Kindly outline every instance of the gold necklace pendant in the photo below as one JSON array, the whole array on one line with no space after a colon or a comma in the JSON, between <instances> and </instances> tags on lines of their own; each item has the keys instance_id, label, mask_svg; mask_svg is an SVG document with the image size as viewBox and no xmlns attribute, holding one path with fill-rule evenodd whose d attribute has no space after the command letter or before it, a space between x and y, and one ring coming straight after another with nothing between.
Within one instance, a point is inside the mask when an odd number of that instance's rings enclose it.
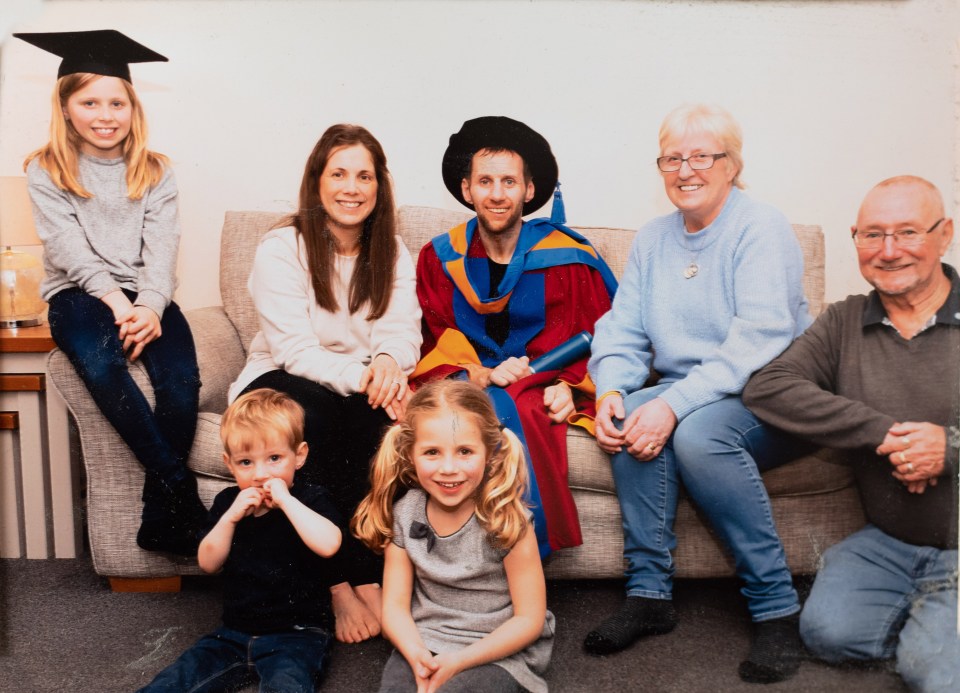
<instances>
[{"instance_id":1,"label":"gold necklace pendant","mask_svg":"<svg viewBox=\"0 0 960 693\"><path fill-rule=\"evenodd\" d=\"M695 262L691 262L689 266L683 271L683 276L688 279L695 277L698 273L700 268Z\"/></svg>"}]
</instances>

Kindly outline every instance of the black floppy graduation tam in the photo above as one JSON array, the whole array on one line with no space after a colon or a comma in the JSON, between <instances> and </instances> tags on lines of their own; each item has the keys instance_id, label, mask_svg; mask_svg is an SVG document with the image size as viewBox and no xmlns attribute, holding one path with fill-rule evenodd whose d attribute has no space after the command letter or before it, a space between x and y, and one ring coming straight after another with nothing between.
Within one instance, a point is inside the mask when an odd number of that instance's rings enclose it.
<instances>
[{"instance_id":1,"label":"black floppy graduation tam","mask_svg":"<svg viewBox=\"0 0 960 693\"><path fill-rule=\"evenodd\" d=\"M462 193L461 183L474 154L482 149L507 150L515 152L522 158L530 170L534 185L534 197L524 205L524 210L537 210L553 195L558 177L558 166L549 144L545 138L525 124L504 116L485 116L466 121L458 132L450 136L449 144L444 154L442 164L442 176L447 189L460 203L472 210L474 206L465 200Z\"/></svg>"},{"instance_id":2,"label":"black floppy graduation tam","mask_svg":"<svg viewBox=\"0 0 960 693\"><path fill-rule=\"evenodd\" d=\"M150 62L168 62L167 58L135 41L116 30L94 30L86 31L38 33L14 33L13 36L63 58L57 74L58 78L75 73L89 73L122 78L127 81L131 81L129 63Z\"/></svg>"}]
</instances>

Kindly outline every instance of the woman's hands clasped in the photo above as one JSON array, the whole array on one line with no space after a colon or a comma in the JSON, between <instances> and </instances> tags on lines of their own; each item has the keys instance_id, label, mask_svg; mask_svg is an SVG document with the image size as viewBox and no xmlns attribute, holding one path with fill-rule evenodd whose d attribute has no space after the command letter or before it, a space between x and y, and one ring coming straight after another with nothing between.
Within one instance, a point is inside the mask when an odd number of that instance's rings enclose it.
<instances>
[{"instance_id":1,"label":"woman's hands clasped","mask_svg":"<svg viewBox=\"0 0 960 693\"><path fill-rule=\"evenodd\" d=\"M360 379L359 391L367 395L369 404L373 408L382 407L389 417L395 421L402 418L410 393L407 382L407 378L393 357L386 354L378 354L364 371Z\"/></svg>"},{"instance_id":2,"label":"woman's hands clasped","mask_svg":"<svg viewBox=\"0 0 960 693\"><path fill-rule=\"evenodd\" d=\"M627 417L621 430L615 425L615 419L624 419L625 413L622 397L618 394L610 394L602 399L598 405L596 416L596 436L599 447L609 454L620 452L625 445L628 453L639 461L644 462L654 459L662 450L677 424L677 419L671 407L662 399L656 398L640 406Z\"/></svg>"}]
</instances>

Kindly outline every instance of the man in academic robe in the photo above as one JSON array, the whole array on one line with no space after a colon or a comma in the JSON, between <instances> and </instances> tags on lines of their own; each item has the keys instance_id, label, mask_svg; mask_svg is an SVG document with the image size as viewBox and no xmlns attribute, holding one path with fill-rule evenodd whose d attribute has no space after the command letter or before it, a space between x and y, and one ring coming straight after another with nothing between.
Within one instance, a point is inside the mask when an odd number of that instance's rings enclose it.
<instances>
[{"instance_id":1,"label":"man in academic robe","mask_svg":"<svg viewBox=\"0 0 960 693\"><path fill-rule=\"evenodd\" d=\"M552 369L533 372L529 364L582 332L592 334L595 321L609 309L616 282L609 268L586 238L558 222L545 219L523 220L523 213L538 210L553 194L558 175L557 163L546 140L526 125L506 117L490 116L469 120L451 138L442 163L444 184L459 202L476 212L476 217L434 238L420 252L417 270L417 292L423 311L423 356L412 378L414 382L444 377L466 378L488 390L502 422L525 441L531 473L530 497L541 554L583 543L576 509L567 482L567 424L581 425L591 431L595 390L586 370L588 352Z\"/></svg>"}]
</instances>

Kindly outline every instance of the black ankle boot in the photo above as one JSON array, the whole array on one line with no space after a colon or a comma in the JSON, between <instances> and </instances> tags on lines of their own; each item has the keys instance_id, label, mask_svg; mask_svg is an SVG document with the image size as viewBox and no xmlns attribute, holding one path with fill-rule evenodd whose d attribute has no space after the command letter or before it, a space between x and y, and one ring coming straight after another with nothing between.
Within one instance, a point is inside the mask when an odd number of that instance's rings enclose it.
<instances>
[{"instance_id":1,"label":"black ankle boot","mask_svg":"<svg viewBox=\"0 0 960 693\"><path fill-rule=\"evenodd\" d=\"M609 654L624 649L643 636L669 633L676 625L676 615L671 601L632 596L628 596L618 612L608 618L586 636L584 643L585 650L590 654L601 655Z\"/></svg>"},{"instance_id":2,"label":"black ankle boot","mask_svg":"<svg viewBox=\"0 0 960 693\"><path fill-rule=\"evenodd\" d=\"M755 624L754 638L748 658L739 665L739 676L744 681L754 683L773 683L788 679L797 673L804 652L799 633L799 614L762 622Z\"/></svg>"},{"instance_id":3,"label":"black ankle boot","mask_svg":"<svg viewBox=\"0 0 960 693\"><path fill-rule=\"evenodd\" d=\"M181 524L176 516L163 510L149 509L145 507L137 537L137 544L145 550L166 552L184 556L193 557L197 555L199 543L199 531L197 527L185 526Z\"/></svg>"},{"instance_id":4,"label":"black ankle boot","mask_svg":"<svg viewBox=\"0 0 960 693\"><path fill-rule=\"evenodd\" d=\"M145 550L166 552L187 556L196 556L199 543L199 535L206 522L207 511L198 497L196 479L188 473L179 479L167 480L148 473L142 496L144 503L137 539L138 545Z\"/></svg>"}]
</instances>

